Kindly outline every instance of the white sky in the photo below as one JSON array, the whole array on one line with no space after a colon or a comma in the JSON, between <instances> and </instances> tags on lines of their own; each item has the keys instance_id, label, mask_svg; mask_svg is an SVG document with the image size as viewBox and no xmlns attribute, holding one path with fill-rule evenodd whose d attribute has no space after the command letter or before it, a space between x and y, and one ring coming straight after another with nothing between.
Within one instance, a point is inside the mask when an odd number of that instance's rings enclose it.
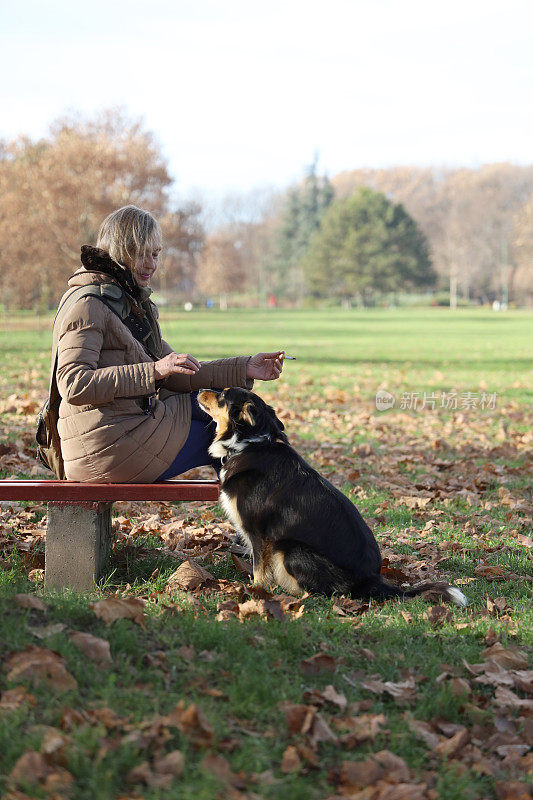
<instances>
[{"instance_id":1,"label":"white sky","mask_svg":"<svg viewBox=\"0 0 533 800\"><path fill-rule=\"evenodd\" d=\"M0 139L24 133L36 138L45 134L49 123L70 108L87 113L115 105L123 105L131 116L143 115L146 127L156 133L181 195L198 191L214 195L266 185L284 186L297 179L318 150L319 168L333 175L342 170L398 164L474 165L494 161L532 162L533 132L533 2L527 0L275 0L11 0L0 0L0 62L1 86Z\"/></svg>"}]
</instances>

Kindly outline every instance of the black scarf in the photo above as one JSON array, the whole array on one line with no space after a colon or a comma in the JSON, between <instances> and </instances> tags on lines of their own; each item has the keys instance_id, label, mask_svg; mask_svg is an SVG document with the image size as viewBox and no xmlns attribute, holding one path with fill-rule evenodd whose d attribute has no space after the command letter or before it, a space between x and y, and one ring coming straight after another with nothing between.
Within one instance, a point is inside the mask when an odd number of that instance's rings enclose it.
<instances>
[{"instance_id":1,"label":"black scarf","mask_svg":"<svg viewBox=\"0 0 533 800\"><path fill-rule=\"evenodd\" d=\"M121 286L125 292L138 302L141 298L141 289L135 282L131 271L127 268L122 266L112 259L108 252L102 249L86 245L81 246L81 261L83 266L89 271L94 271L101 272L110 276Z\"/></svg>"},{"instance_id":2,"label":"black scarf","mask_svg":"<svg viewBox=\"0 0 533 800\"><path fill-rule=\"evenodd\" d=\"M149 347L148 341L152 334L154 343L159 338L152 324L152 320L140 303L145 295L143 289L136 284L130 270L122 266L112 259L108 252L102 249L83 244L81 248L81 261L86 270L105 274L110 276L125 292L129 296L131 309L130 314L121 320L124 324L152 357L156 360L161 357Z\"/></svg>"}]
</instances>

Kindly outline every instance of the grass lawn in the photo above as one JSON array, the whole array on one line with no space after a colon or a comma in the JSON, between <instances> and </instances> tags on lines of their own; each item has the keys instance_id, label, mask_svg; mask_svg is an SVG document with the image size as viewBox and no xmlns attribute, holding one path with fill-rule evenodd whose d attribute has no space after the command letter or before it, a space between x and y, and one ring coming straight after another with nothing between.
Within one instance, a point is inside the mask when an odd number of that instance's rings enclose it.
<instances>
[{"instance_id":1,"label":"grass lawn","mask_svg":"<svg viewBox=\"0 0 533 800\"><path fill-rule=\"evenodd\" d=\"M433 599L366 605L345 598L258 598L228 552L229 530L217 504L116 504L117 541L110 566L99 587L87 594L45 591L39 579L43 563L44 507L36 504L0 505L0 793L13 798L199 798L358 798L362 800L466 800L526 798L531 738L531 585L531 315L517 310L500 315L484 310L378 310L358 311L161 312L162 335L179 351L205 358L283 348L298 361L287 362L281 381L255 387L279 411L290 440L305 457L353 500L372 527L383 550L385 575L396 581L447 580L460 586L470 600L467 609L443 608ZM45 397L51 338L50 321L19 316L2 320L0 476L37 474L31 456L35 410ZM145 600L143 625L122 618L106 626L90 605L114 595ZM193 558L210 572L214 580L193 590L171 587L170 577L186 558ZM83 632L108 641L112 663L98 663L92 639L85 654L73 632ZM380 388L395 396L394 407L378 412L374 397ZM13 599L18 592L44 601L44 611L19 605ZM29 646L44 648L55 666L43 666L43 652L24 650ZM25 668L17 667L15 653L23 653Z\"/></svg>"}]
</instances>

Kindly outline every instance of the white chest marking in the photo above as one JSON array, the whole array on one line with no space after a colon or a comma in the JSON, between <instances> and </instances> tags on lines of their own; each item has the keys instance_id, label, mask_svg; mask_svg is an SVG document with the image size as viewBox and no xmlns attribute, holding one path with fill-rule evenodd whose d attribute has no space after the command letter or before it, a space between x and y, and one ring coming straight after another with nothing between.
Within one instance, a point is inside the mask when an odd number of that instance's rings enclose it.
<instances>
[{"instance_id":1,"label":"white chest marking","mask_svg":"<svg viewBox=\"0 0 533 800\"><path fill-rule=\"evenodd\" d=\"M221 489L220 498L220 503L227 517L241 537L244 545L248 547L249 554L252 554L252 547L250 538L244 529L242 524L242 520L238 511L236 500L235 498L231 498Z\"/></svg>"}]
</instances>

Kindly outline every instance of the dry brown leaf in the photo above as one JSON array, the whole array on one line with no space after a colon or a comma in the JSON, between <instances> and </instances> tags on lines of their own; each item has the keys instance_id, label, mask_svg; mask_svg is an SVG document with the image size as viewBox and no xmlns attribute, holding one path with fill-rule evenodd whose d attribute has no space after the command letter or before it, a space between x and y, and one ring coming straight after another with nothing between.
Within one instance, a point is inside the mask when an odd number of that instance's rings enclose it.
<instances>
[{"instance_id":1,"label":"dry brown leaf","mask_svg":"<svg viewBox=\"0 0 533 800\"><path fill-rule=\"evenodd\" d=\"M289 745L284 752L280 768L283 773L287 774L298 771L301 767L302 763L297 750L295 746Z\"/></svg>"},{"instance_id":2,"label":"dry brown leaf","mask_svg":"<svg viewBox=\"0 0 533 800\"><path fill-rule=\"evenodd\" d=\"M284 613L280 602L273 599L258 599L253 598L238 605L239 618L242 620L247 618L256 614L281 621L284 619Z\"/></svg>"},{"instance_id":3,"label":"dry brown leaf","mask_svg":"<svg viewBox=\"0 0 533 800\"><path fill-rule=\"evenodd\" d=\"M439 743L439 736L433 729L429 723L412 718L408 718L409 729L419 738L423 740L426 745L431 749L435 749Z\"/></svg>"},{"instance_id":4,"label":"dry brown leaf","mask_svg":"<svg viewBox=\"0 0 533 800\"><path fill-rule=\"evenodd\" d=\"M379 764L374 760L369 758L364 761L346 761L342 763L340 770L340 784L343 790L349 791L353 789L359 789L374 784L383 777L383 770Z\"/></svg>"},{"instance_id":5,"label":"dry brown leaf","mask_svg":"<svg viewBox=\"0 0 533 800\"><path fill-rule=\"evenodd\" d=\"M474 575L480 576L488 580L507 580L509 577L509 573L504 570L500 565L491 565L486 562L482 562L474 567Z\"/></svg>"},{"instance_id":6,"label":"dry brown leaf","mask_svg":"<svg viewBox=\"0 0 533 800\"><path fill-rule=\"evenodd\" d=\"M326 653L319 653L301 661L300 666L305 675L312 677L324 672L334 672L339 664L339 660Z\"/></svg>"},{"instance_id":7,"label":"dry brown leaf","mask_svg":"<svg viewBox=\"0 0 533 800\"><path fill-rule=\"evenodd\" d=\"M290 733L298 733L307 734L311 726L314 717L317 711L317 707L312 705L282 703L280 707L285 711L288 727Z\"/></svg>"},{"instance_id":8,"label":"dry brown leaf","mask_svg":"<svg viewBox=\"0 0 533 800\"><path fill-rule=\"evenodd\" d=\"M183 772L185 762L183 754L178 750L174 750L161 757L155 757L153 764L153 770L155 774L163 775L180 776Z\"/></svg>"},{"instance_id":9,"label":"dry brown leaf","mask_svg":"<svg viewBox=\"0 0 533 800\"><path fill-rule=\"evenodd\" d=\"M368 714L364 714L357 717L350 716L341 718L334 719L333 722L338 729L348 729L349 733L343 735L341 740L343 745L349 749L358 746L367 741L373 741L377 735L383 732L382 727L387 720L383 714L376 715Z\"/></svg>"},{"instance_id":10,"label":"dry brown leaf","mask_svg":"<svg viewBox=\"0 0 533 800\"><path fill-rule=\"evenodd\" d=\"M312 747L315 748L322 742L331 742L336 744L338 743L338 739L320 713L316 713L313 718L312 724L308 736L309 741Z\"/></svg>"},{"instance_id":11,"label":"dry brown leaf","mask_svg":"<svg viewBox=\"0 0 533 800\"><path fill-rule=\"evenodd\" d=\"M33 635L42 640L46 639L55 635L63 631L67 626L63 623L54 623L44 626L28 626L28 631Z\"/></svg>"},{"instance_id":12,"label":"dry brown leaf","mask_svg":"<svg viewBox=\"0 0 533 800\"><path fill-rule=\"evenodd\" d=\"M428 619L432 626L436 626L441 625L445 622L453 621L453 615L446 606L443 605L431 606L423 615L423 618Z\"/></svg>"},{"instance_id":13,"label":"dry brown leaf","mask_svg":"<svg viewBox=\"0 0 533 800\"><path fill-rule=\"evenodd\" d=\"M373 754L373 758L378 761L380 765L385 770L387 782L395 783L403 783L410 780L410 771L403 759L390 751L383 750Z\"/></svg>"},{"instance_id":14,"label":"dry brown leaf","mask_svg":"<svg viewBox=\"0 0 533 800\"><path fill-rule=\"evenodd\" d=\"M180 701L174 710L160 720L163 725L172 726L176 727L183 733L188 736L195 747L201 747L208 746L212 743L213 737L213 729L199 708L195 703L186 706L184 701Z\"/></svg>"},{"instance_id":15,"label":"dry brown leaf","mask_svg":"<svg viewBox=\"0 0 533 800\"><path fill-rule=\"evenodd\" d=\"M47 757L56 756L65 750L68 743L66 736L59 729L49 726L45 726L44 731L44 736L41 744L41 748L40 752Z\"/></svg>"},{"instance_id":16,"label":"dry brown leaf","mask_svg":"<svg viewBox=\"0 0 533 800\"><path fill-rule=\"evenodd\" d=\"M102 666L108 665L112 663L112 658L110 652L110 646L108 641L84 632L75 631L69 634L71 642L89 658Z\"/></svg>"},{"instance_id":17,"label":"dry brown leaf","mask_svg":"<svg viewBox=\"0 0 533 800\"><path fill-rule=\"evenodd\" d=\"M454 734L451 738L446 738L440 741L433 751L442 758L450 758L456 754L469 740L469 734L465 727L463 729Z\"/></svg>"},{"instance_id":18,"label":"dry brown leaf","mask_svg":"<svg viewBox=\"0 0 533 800\"><path fill-rule=\"evenodd\" d=\"M531 800L532 797L531 788L528 784L516 781L500 781L495 783L495 788L497 800Z\"/></svg>"},{"instance_id":19,"label":"dry brown leaf","mask_svg":"<svg viewBox=\"0 0 533 800\"><path fill-rule=\"evenodd\" d=\"M221 781L228 782L231 780L232 774L231 768L228 761L222 756L211 753L205 756L201 763L201 769L212 774Z\"/></svg>"},{"instance_id":20,"label":"dry brown leaf","mask_svg":"<svg viewBox=\"0 0 533 800\"><path fill-rule=\"evenodd\" d=\"M34 696L27 691L25 687L19 686L12 689L7 690L2 693L0 697L0 713L4 711L12 711L17 709L24 703L28 703L35 706L37 702Z\"/></svg>"},{"instance_id":21,"label":"dry brown leaf","mask_svg":"<svg viewBox=\"0 0 533 800\"><path fill-rule=\"evenodd\" d=\"M360 681L360 685L364 688L372 692L379 694L386 692L392 696L398 704L402 704L414 702L418 696L416 690L416 682L414 676L410 675L405 681L397 682L388 681L384 682L379 675L375 675Z\"/></svg>"},{"instance_id":22,"label":"dry brown leaf","mask_svg":"<svg viewBox=\"0 0 533 800\"><path fill-rule=\"evenodd\" d=\"M486 605L487 609L490 614L497 615L505 612L510 610L510 609L504 596L498 597L493 599L487 596Z\"/></svg>"},{"instance_id":23,"label":"dry brown leaf","mask_svg":"<svg viewBox=\"0 0 533 800\"><path fill-rule=\"evenodd\" d=\"M101 619L108 625L119 619L130 619L137 624L144 628L146 618L143 609L144 609L145 601L139 598L134 597L120 598L112 596L90 604L91 608L97 617Z\"/></svg>"},{"instance_id":24,"label":"dry brown leaf","mask_svg":"<svg viewBox=\"0 0 533 800\"><path fill-rule=\"evenodd\" d=\"M13 600L17 606L33 610L42 611L40 612L46 611L47 607L43 600L31 594L17 594L13 596Z\"/></svg>"},{"instance_id":25,"label":"dry brown leaf","mask_svg":"<svg viewBox=\"0 0 533 800\"><path fill-rule=\"evenodd\" d=\"M61 767L49 765L43 755L35 751L26 751L17 761L10 774L11 781L16 784L27 784L39 786L47 793L57 792L61 793L69 789L74 779L72 775L66 770Z\"/></svg>"},{"instance_id":26,"label":"dry brown leaf","mask_svg":"<svg viewBox=\"0 0 533 800\"><path fill-rule=\"evenodd\" d=\"M193 591L198 588L212 585L216 585L216 581L212 574L195 561L191 559L186 559L175 571L168 579L165 591L169 592L179 590Z\"/></svg>"},{"instance_id":27,"label":"dry brown leaf","mask_svg":"<svg viewBox=\"0 0 533 800\"><path fill-rule=\"evenodd\" d=\"M249 576L253 576L253 570L251 564L247 561L241 558L233 553L231 553L231 557L238 573L242 575Z\"/></svg>"},{"instance_id":28,"label":"dry brown leaf","mask_svg":"<svg viewBox=\"0 0 533 800\"><path fill-rule=\"evenodd\" d=\"M523 650L513 645L505 648L500 642L496 642L492 646L485 649L482 653L483 657L494 662L504 669L526 669L528 666L528 659Z\"/></svg>"},{"instance_id":29,"label":"dry brown leaf","mask_svg":"<svg viewBox=\"0 0 533 800\"><path fill-rule=\"evenodd\" d=\"M533 538L523 534L518 534L517 537L517 541L522 545L529 548L533 548Z\"/></svg>"},{"instance_id":30,"label":"dry brown leaf","mask_svg":"<svg viewBox=\"0 0 533 800\"><path fill-rule=\"evenodd\" d=\"M6 667L9 671L6 680L13 682L26 679L35 684L45 681L59 691L69 691L77 688L77 682L66 669L64 659L56 652L28 644L24 651L10 655L6 663Z\"/></svg>"},{"instance_id":31,"label":"dry brown leaf","mask_svg":"<svg viewBox=\"0 0 533 800\"><path fill-rule=\"evenodd\" d=\"M338 693L335 689L333 685L327 685L321 694L324 700L332 704L337 706L342 712L346 708L347 702L345 695Z\"/></svg>"},{"instance_id":32,"label":"dry brown leaf","mask_svg":"<svg viewBox=\"0 0 533 800\"><path fill-rule=\"evenodd\" d=\"M496 688L494 699L495 705L514 708L520 708L528 711L533 711L533 700L520 698L508 688L500 686Z\"/></svg>"}]
</instances>

